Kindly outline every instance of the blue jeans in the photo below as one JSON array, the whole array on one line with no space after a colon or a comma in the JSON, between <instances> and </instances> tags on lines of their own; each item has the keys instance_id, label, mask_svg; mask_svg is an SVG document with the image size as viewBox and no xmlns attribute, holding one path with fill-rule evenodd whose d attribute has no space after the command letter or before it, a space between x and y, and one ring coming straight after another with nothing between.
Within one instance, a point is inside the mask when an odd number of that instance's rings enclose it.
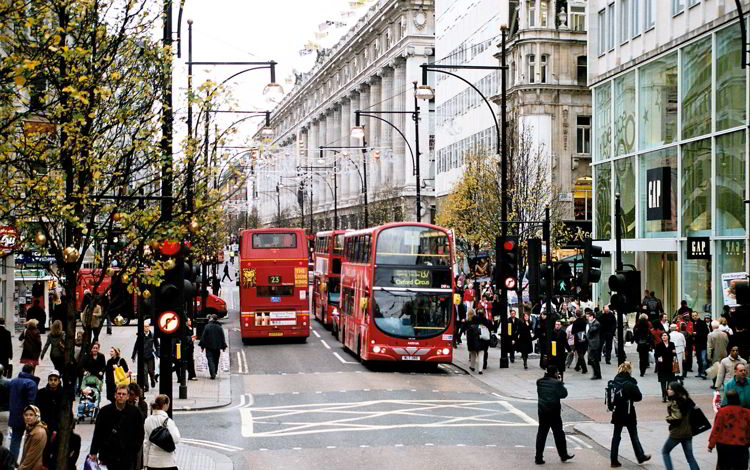
<instances>
[{"instance_id":1,"label":"blue jeans","mask_svg":"<svg viewBox=\"0 0 750 470\"><path fill-rule=\"evenodd\" d=\"M708 359L707 358L707 351L708 350L705 349L696 351L697 360L698 366L698 376L706 376L707 363Z\"/></svg>"},{"instance_id":2,"label":"blue jeans","mask_svg":"<svg viewBox=\"0 0 750 470\"><path fill-rule=\"evenodd\" d=\"M687 460L690 470L700 470L696 460L695 460L692 449L692 438L681 439L679 440L668 437L662 449L662 455L665 465L666 470L674 470L670 454L673 448L680 444L681 444Z\"/></svg>"},{"instance_id":3,"label":"blue jeans","mask_svg":"<svg viewBox=\"0 0 750 470\"><path fill-rule=\"evenodd\" d=\"M14 463L18 461L20 450L21 443L25 430L25 426L18 427L14 426L11 429L11 440L9 449L11 454L12 460Z\"/></svg>"}]
</instances>

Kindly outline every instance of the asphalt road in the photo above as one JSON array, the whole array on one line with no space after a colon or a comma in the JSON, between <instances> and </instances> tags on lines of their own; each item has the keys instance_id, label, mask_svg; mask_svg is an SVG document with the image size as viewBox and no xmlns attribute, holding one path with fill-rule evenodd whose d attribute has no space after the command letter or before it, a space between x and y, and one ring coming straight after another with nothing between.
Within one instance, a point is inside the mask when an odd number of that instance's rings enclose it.
<instances>
[{"instance_id":1,"label":"asphalt road","mask_svg":"<svg viewBox=\"0 0 750 470\"><path fill-rule=\"evenodd\" d=\"M312 334L306 343L241 345L236 311L223 323L230 329L233 404L220 410L179 413L181 432L189 442L227 454L238 469L352 469L389 468L400 469L489 468L493 466L525 468L536 467L533 462L536 431L536 401L509 399L496 394L455 366L443 365L436 369L396 366L365 367L341 347L340 343L318 323L314 323ZM572 463L559 463L550 434L546 453L547 467L609 465L607 452L581 436L568 435L569 452L577 454ZM581 415L567 408L563 416L566 422L586 419Z\"/></svg>"}]
</instances>

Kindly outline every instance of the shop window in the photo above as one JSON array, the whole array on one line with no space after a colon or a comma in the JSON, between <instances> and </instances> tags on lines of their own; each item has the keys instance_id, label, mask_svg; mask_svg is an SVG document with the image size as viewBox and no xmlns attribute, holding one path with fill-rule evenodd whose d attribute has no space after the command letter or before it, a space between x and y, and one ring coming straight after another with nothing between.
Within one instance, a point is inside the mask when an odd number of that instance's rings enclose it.
<instances>
[{"instance_id":1,"label":"shop window","mask_svg":"<svg viewBox=\"0 0 750 470\"><path fill-rule=\"evenodd\" d=\"M745 205L744 201L745 187L745 131L739 131L717 137L715 145L716 179L716 219L718 235L726 236L731 235L742 236L745 232Z\"/></svg>"},{"instance_id":2,"label":"shop window","mask_svg":"<svg viewBox=\"0 0 750 470\"><path fill-rule=\"evenodd\" d=\"M745 69L737 66L741 61L743 48L739 24L734 25L719 31L716 36L716 129L721 130L743 125L745 118L745 102L746 98Z\"/></svg>"},{"instance_id":3,"label":"shop window","mask_svg":"<svg viewBox=\"0 0 750 470\"><path fill-rule=\"evenodd\" d=\"M615 156L628 154L635 151L635 133L636 129L635 124L635 97L635 72L630 72L614 80L614 96L615 116L614 120L615 138Z\"/></svg>"},{"instance_id":4,"label":"shop window","mask_svg":"<svg viewBox=\"0 0 750 470\"><path fill-rule=\"evenodd\" d=\"M577 180L575 184L574 201L574 216L576 220L590 220L592 211L592 179L589 177L582 177Z\"/></svg>"},{"instance_id":5,"label":"shop window","mask_svg":"<svg viewBox=\"0 0 750 470\"><path fill-rule=\"evenodd\" d=\"M639 215L641 223L641 236L646 238L653 237L664 237L666 232L672 232L672 236L677 232L677 187L678 183L677 152L677 147L672 147L639 156L640 166L639 178L640 182Z\"/></svg>"},{"instance_id":6,"label":"shop window","mask_svg":"<svg viewBox=\"0 0 750 470\"><path fill-rule=\"evenodd\" d=\"M685 144L682 148L682 227L684 236L690 236L700 231L699 235L709 235L708 231L711 229L711 142L710 138Z\"/></svg>"},{"instance_id":7,"label":"shop window","mask_svg":"<svg viewBox=\"0 0 750 470\"><path fill-rule=\"evenodd\" d=\"M711 282L712 278L711 259L706 259L688 260L686 254L687 242L682 242L683 247L682 266L682 300L686 300L689 307L698 312L711 312Z\"/></svg>"},{"instance_id":8,"label":"shop window","mask_svg":"<svg viewBox=\"0 0 750 470\"><path fill-rule=\"evenodd\" d=\"M587 56L577 56L577 84L580 86L587 86Z\"/></svg>"},{"instance_id":9,"label":"shop window","mask_svg":"<svg viewBox=\"0 0 750 470\"><path fill-rule=\"evenodd\" d=\"M606 239L612 237L611 222L612 206L611 193L612 175L610 163L606 163L594 166L594 170L596 189L596 210L594 227L596 239Z\"/></svg>"},{"instance_id":10,"label":"shop window","mask_svg":"<svg viewBox=\"0 0 750 470\"><path fill-rule=\"evenodd\" d=\"M579 154L590 154L591 148L591 116L576 116L576 152Z\"/></svg>"},{"instance_id":11,"label":"shop window","mask_svg":"<svg viewBox=\"0 0 750 470\"><path fill-rule=\"evenodd\" d=\"M726 273L746 272L745 265L745 241L740 238L735 240L716 240L714 246L714 259L717 259L717 272L719 276ZM722 306L726 304L724 300L724 291L728 286L720 279L716 279L717 284L721 281L721 288L714 289L715 293L715 305Z\"/></svg>"},{"instance_id":12,"label":"shop window","mask_svg":"<svg viewBox=\"0 0 750 470\"><path fill-rule=\"evenodd\" d=\"M595 97L596 110L595 121L596 142L595 157L596 161L608 159L611 157L611 141L612 137L611 130L611 81L596 88L594 93Z\"/></svg>"},{"instance_id":13,"label":"shop window","mask_svg":"<svg viewBox=\"0 0 750 470\"><path fill-rule=\"evenodd\" d=\"M677 122L677 54L675 53L650 63L639 70L639 148L643 150L671 143L676 140Z\"/></svg>"},{"instance_id":14,"label":"shop window","mask_svg":"<svg viewBox=\"0 0 750 470\"><path fill-rule=\"evenodd\" d=\"M615 183L615 193L619 192L621 196L620 201L622 212L621 226L623 238L635 238L635 232L636 192L635 188L636 186L634 157L630 157L614 161Z\"/></svg>"},{"instance_id":15,"label":"shop window","mask_svg":"<svg viewBox=\"0 0 750 470\"><path fill-rule=\"evenodd\" d=\"M682 71L681 75L682 105L682 138L689 138L709 133L711 129L711 120L706 118L711 115L711 63L712 59L711 50L711 37L694 43L682 49Z\"/></svg>"}]
</instances>

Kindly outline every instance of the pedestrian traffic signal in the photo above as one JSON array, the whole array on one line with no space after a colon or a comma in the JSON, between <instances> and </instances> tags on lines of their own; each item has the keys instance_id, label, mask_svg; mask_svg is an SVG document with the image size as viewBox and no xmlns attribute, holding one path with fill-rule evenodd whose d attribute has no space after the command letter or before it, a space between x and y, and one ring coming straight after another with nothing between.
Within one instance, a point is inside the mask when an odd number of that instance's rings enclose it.
<instances>
[{"instance_id":1,"label":"pedestrian traffic signal","mask_svg":"<svg viewBox=\"0 0 750 470\"><path fill-rule=\"evenodd\" d=\"M573 274L569 262L556 262L554 268L554 276L553 293L565 296L573 294Z\"/></svg>"},{"instance_id":2,"label":"pedestrian traffic signal","mask_svg":"<svg viewBox=\"0 0 750 470\"><path fill-rule=\"evenodd\" d=\"M496 257L499 267L496 271L500 278L496 280L499 288L504 288L510 290L515 290L517 286L519 249L518 238L513 236L496 237Z\"/></svg>"},{"instance_id":3,"label":"pedestrian traffic signal","mask_svg":"<svg viewBox=\"0 0 750 470\"><path fill-rule=\"evenodd\" d=\"M584 239L583 269L581 279L579 285L580 289L579 298L582 300L591 300L591 288L590 284L598 283L601 277L601 266L602 248L593 244L591 238Z\"/></svg>"},{"instance_id":4,"label":"pedestrian traffic signal","mask_svg":"<svg viewBox=\"0 0 750 470\"><path fill-rule=\"evenodd\" d=\"M529 283L529 295L532 305L536 305L541 296L541 261L542 255L541 240L537 238L533 238L527 240L527 276Z\"/></svg>"},{"instance_id":5,"label":"pedestrian traffic signal","mask_svg":"<svg viewBox=\"0 0 750 470\"><path fill-rule=\"evenodd\" d=\"M610 300L613 309L621 313L637 312L640 301L640 271L632 270L627 271L621 270L610 276L608 282L610 291L614 292Z\"/></svg>"}]
</instances>

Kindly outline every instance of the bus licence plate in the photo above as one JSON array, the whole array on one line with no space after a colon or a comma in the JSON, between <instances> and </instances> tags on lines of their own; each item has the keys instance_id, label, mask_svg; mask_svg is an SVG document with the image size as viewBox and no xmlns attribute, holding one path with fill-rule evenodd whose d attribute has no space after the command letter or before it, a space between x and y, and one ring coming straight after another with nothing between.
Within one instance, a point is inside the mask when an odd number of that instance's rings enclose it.
<instances>
[{"instance_id":1,"label":"bus licence plate","mask_svg":"<svg viewBox=\"0 0 750 470\"><path fill-rule=\"evenodd\" d=\"M420 361L422 357L418 356L401 356L401 359L407 361Z\"/></svg>"},{"instance_id":2,"label":"bus licence plate","mask_svg":"<svg viewBox=\"0 0 750 470\"><path fill-rule=\"evenodd\" d=\"M267 335L270 336L283 336L283 332L271 332Z\"/></svg>"}]
</instances>

